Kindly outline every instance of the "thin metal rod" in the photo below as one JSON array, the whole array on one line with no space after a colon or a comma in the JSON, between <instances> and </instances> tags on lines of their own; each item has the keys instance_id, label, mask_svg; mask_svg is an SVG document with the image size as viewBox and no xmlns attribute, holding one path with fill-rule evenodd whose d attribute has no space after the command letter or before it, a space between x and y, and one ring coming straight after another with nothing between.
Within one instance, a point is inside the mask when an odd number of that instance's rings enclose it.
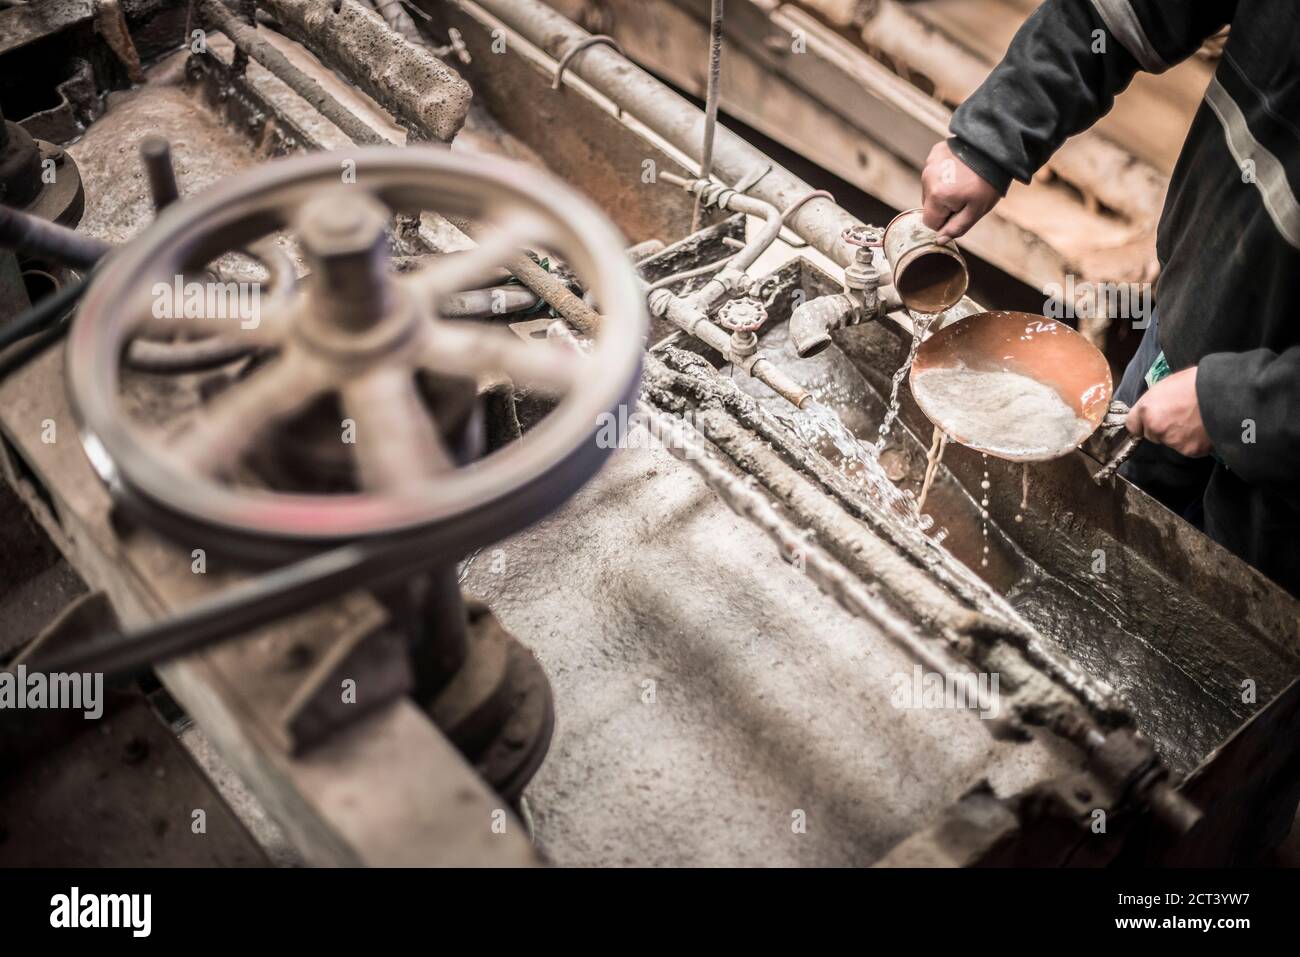
<instances>
[{"instance_id":1,"label":"thin metal rod","mask_svg":"<svg viewBox=\"0 0 1300 957\"><path fill-rule=\"evenodd\" d=\"M149 136L142 142L140 150L156 212L160 212L179 198L179 190L172 159L170 143L162 136Z\"/></svg>"},{"instance_id":2,"label":"thin metal rod","mask_svg":"<svg viewBox=\"0 0 1300 957\"><path fill-rule=\"evenodd\" d=\"M711 0L710 21L710 54L706 93L705 122L701 154L700 179L707 180L712 176L714 143L718 109L723 31L724 0ZM692 232L699 231L702 208L702 197L697 194L692 221Z\"/></svg>"},{"instance_id":3,"label":"thin metal rod","mask_svg":"<svg viewBox=\"0 0 1300 957\"><path fill-rule=\"evenodd\" d=\"M506 268L528 288L553 308L576 329L585 335L595 335L600 328L601 316L565 286L563 282L548 272L527 256L521 254L506 262Z\"/></svg>"}]
</instances>

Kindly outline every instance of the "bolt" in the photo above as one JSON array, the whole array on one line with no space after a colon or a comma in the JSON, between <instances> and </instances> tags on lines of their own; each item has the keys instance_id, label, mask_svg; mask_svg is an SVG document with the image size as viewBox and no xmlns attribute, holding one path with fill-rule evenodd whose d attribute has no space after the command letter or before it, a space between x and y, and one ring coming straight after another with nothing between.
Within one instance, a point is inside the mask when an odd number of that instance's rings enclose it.
<instances>
[{"instance_id":1,"label":"bolt","mask_svg":"<svg viewBox=\"0 0 1300 957\"><path fill-rule=\"evenodd\" d=\"M369 328L385 314L388 303L387 250L386 228L391 214L377 199L350 186L340 186L323 192L305 203L297 219L297 228L304 255L312 267L311 284L318 294L323 318L354 330Z\"/></svg>"}]
</instances>

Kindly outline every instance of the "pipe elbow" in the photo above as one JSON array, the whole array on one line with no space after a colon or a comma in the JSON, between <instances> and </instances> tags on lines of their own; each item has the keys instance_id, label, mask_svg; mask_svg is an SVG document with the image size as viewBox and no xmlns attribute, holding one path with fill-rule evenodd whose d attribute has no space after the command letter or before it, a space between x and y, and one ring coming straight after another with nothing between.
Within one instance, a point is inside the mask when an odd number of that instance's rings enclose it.
<instances>
[{"instance_id":1,"label":"pipe elbow","mask_svg":"<svg viewBox=\"0 0 1300 957\"><path fill-rule=\"evenodd\" d=\"M830 330L844 326L856 309L856 303L848 296L841 293L809 300L793 310L789 322L790 338L799 357L807 358L818 354L831 344Z\"/></svg>"}]
</instances>

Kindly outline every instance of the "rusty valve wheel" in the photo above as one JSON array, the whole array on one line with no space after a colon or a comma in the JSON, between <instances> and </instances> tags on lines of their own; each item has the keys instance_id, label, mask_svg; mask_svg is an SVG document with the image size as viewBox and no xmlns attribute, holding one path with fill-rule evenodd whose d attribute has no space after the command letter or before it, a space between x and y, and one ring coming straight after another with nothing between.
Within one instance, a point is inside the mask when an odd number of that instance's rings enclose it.
<instances>
[{"instance_id":1,"label":"rusty valve wheel","mask_svg":"<svg viewBox=\"0 0 1300 957\"><path fill-rule=\"evenodd\" d=\"M732 333L754 333L762 327L767 319L767 313L760 301L750 297L743 297L726 301L717 312L717 323Z\"/></svg>"},{"instance_id":2,"label":"rusty valve wheel","mask_svg":"<svg viewBox=\"0 0 1300 957\"><path fill-rule=\"evenodd\" d=\"M883 243L883 231L877 227L860 224L846 228L842 231L841 240L847 245L858 248L882 247Z\"/></svg>"},{"instance_id":3,"label":"rusty valve wheel","mask_svg":"<svg viewBox=\"0 0 1300 957\"><path fill-rule=\"evenodd\" d=\"M414 146L311 155L274 162L166 209L143 234L104 264L84 300L68 339L67 366L72 402L89 459L122 504L159 529L185 542L204 540L270 559L364 538L414 535L448 560L524 527L556 507L597 471L608 451L595 441L604 417L632 399L637 387L648 317L620 234L593 204L549 176L494 158ZM120 358L134 335L176 328L247 336L268 350L269 358L202 405L193 419L164 428L146 428L123 410ZM566 259L592 294L605 319L588 355L543 340L527 342L500 326L440 318L437 303L500 272L503 262L535 245ZM158 319L157 294L181 277L198 276L214 258L280 231L296 234L311 274L286 296L274 296L256 323L233 319ZM331 494L260 488L241 475L249 455L326 396L333 396L351 427L357 489ZM429 380L463 390L503 375L522 388L558 396L558 404L524 439L462 464L420 384ZM431 210L484 225L476 249L435 259L413 272L398 274L389 268L385 229L393 216Z\"/></svg>"}]
</instances>

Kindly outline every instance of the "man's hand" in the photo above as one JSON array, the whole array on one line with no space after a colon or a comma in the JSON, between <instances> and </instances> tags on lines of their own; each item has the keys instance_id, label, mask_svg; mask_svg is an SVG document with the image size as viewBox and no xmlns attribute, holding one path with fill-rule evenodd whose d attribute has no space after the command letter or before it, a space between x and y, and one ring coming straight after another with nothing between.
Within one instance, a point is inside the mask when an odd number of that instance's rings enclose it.
<instances>
[{"instance_id":1,"label":"man's hand","mask_svg":"<svg viewBox=\"0 0 1300 957\"><path fill-rule=\"evenodd\" d=\"M1143 395L1127 414L1125 425L1129 432L1170 448L1188 457L1203 457L1211 451L1211 442L1200 413L1196 389L1196 366L1173 374L1158 382Z\"/></svg>"},{"instance_id":2,"label":"man's hand","mask_svg":"<svg viewBox=\"0 0 1300 957\"><path fill-rule=\"evenodd\" d=\"M937 231L942 238L954 239L963 235L999 201L1001 196L997 189L978 175L953 154L946 141L941 141L931 150L922 174L923 222L929 228Z\"/></svg>"}]
</instances>

